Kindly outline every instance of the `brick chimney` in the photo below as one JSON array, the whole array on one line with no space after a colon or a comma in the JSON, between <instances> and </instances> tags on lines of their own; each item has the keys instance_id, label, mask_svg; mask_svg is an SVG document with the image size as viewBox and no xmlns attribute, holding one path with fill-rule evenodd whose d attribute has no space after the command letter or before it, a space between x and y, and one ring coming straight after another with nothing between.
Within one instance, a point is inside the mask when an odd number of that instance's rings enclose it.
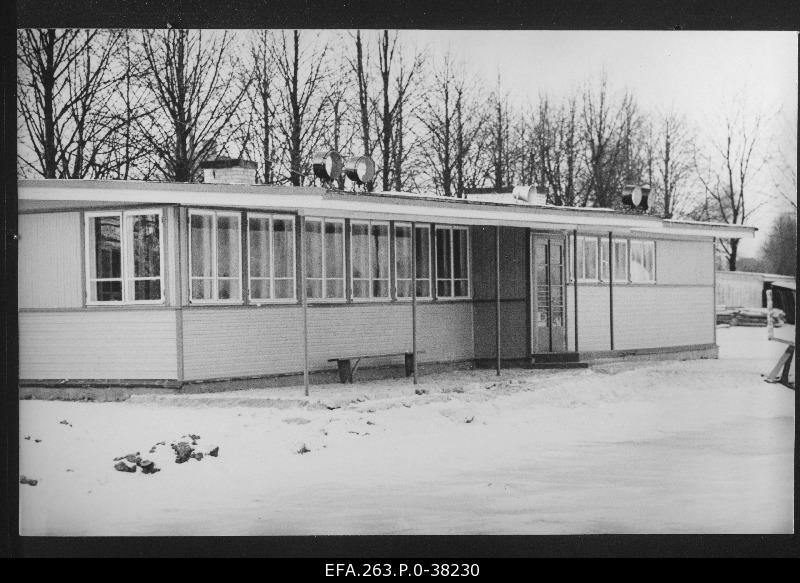
<instances>
[{"instance_id":1,"label":"brick chimney","mask_svg":"<svg viewBox=\"0 0 800 583\"><path fill-rule=\"evenodd\" d=\"M229 184L255 184L257 166L256 162L240 158L239 159L225 158L216 158L201 162L200 166L203 171L204 183Z\"/></svg>"}]
</instances>

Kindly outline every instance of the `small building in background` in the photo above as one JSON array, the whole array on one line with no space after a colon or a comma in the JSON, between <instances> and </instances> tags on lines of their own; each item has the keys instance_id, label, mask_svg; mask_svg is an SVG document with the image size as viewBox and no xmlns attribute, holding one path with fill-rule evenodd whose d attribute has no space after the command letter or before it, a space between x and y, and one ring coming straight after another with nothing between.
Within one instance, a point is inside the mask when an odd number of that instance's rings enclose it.
<instances>
[{"instance_id":1,"label":"small building in background","mask_svg":"<svg viewBox=\"0 0 800 583\"><path fill-rule=\"evenodd\" d=\"M786 323L795 324L795 302L796 278L792 276L752 272L734 271L716 271L716 301L718 306L728 308L757 308L766 307L766 290L773 290L773 306L784 311L786 315Z\"/></svg>"}]
</instances>

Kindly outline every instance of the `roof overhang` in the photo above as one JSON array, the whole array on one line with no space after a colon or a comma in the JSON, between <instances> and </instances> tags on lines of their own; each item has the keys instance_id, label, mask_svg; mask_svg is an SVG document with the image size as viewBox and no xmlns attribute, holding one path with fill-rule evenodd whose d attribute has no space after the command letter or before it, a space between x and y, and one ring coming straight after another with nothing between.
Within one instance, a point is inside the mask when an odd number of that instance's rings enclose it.
<instances>
[{"instance_id":1,"label":"roof overhang","mask_svg":"<svg viewBox=\"0 0 800 583\"><path fill-rule=\"evenodd\" d=\"M545 229L590 231L607 230L655 233L675 236L741 238L754 236L755 229L750 227L663 220L655 216L616 212L606 209L573 208L496 203L394 193L349 193L314 187L297 187L283 186L163 183L127 181L60 180L21 180L18 186L20 210L66 210L71 207L91 209L121 205L170 205L251 209L268 209L308 216L322 216L334 218L379 219L412 222L436 222L467 225L512 226Z\"/></svg>"}]
</instances>

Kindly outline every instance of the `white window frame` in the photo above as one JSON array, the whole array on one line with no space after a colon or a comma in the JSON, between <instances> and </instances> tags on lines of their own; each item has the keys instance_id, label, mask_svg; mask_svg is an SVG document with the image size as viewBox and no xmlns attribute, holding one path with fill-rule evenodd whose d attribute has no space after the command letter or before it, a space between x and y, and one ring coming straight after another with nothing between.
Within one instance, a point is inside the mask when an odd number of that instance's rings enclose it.
<instances>
[{"instance_id":1,"label":"white window frame","mask_svg":"<svg viewBox=\"0 0 800 583\"><path fill-rule=\"evenodd\" d=\"M655 240L649 239L629 239L629 259L628 263L629 279L631 283L644 284L656 284L656 244ZM633 245L641 245L643 250L643 259L645 250L648 248L652 248L652 279L642 280L634 279L631 268L633 253Z\"/></svg>"},{"instance_id":2,"label":"white window frame","mask_svg":"<svg viewBox=\"0 0 800 583\"><path fill-rule=\"evenodd\" d=\"M612 238L612 249L610 255L611 266L615 266L615 261L616 257L615 248L618 244L624 245L625 250L624 253L624 260L626 267L626 272L625 277L620 277L616 268L613 269L613 283L629 283L630 279L629 248L630 247L628 239L620 238Z\"/></svg>"},{"instance_id":3,"label":"white window frame","mask_svg":"<svg viewBox=\"0 0 800 583\"><path fill-rule=\"evenodd\" d=\"M243 304L242 283L243 276L241 240L242 224L241 213L234 211L222 211L203 209L189 209L187 226L189 275L188 282L188 297L190 303L199 305L208 304ZM217 220L218 216L236 217L238 221L239 263L239 298L218 299L218 284L220 279L229 280L235 280L235 278L227 277L221 278L217 275L218 271L217 266L218 259L217 240ZM212 281L213 299L196 299L192 297L192 283L194 279L210 279L206 277L195 277L192 273L192 251L191 220L193 215L213 217L211 233L212 237Z\"/></svg>"},{"instance_id":4,"label":"white window frame","mask_svg":"<svg viewBox=\"0 0 800 583\"><path fill-rule=\"evenodd\" d=\"M598 239L598 260L597 264L598 270L598 281L606 283L609 281L608 274L611 268L612 257L612 247L609 243L608 237L599 236ZM604 247L607 250L605 259L607 264L605 278L603 271L603 251Z\"/></svg>"},{"instance_id":5,"label":"white window frame","mask_svg":"<svg viewBox=\"0 0 800 583\"><path fill-rule=\"evenodd\" d=\"M595 235L578 235L577 242L578 252L582 258L581 269L582 273L577 274L577 281L587 283L600 281L601 272L600 261L600 248L599 237ZM596 274L593 278L585 276L586 270L586 265L585 240L595 239L595 258Z\"/></svg>"},{"instance_id":6,"label":"white window frame","mask_svg":"<svg viewBox=\"0 0 800 583\"><path fill-rule=\"evenodd\" d=\"M390 301L392 298L392 276L391 253L391 241L392 229L389 221L377 220L355 219L351 219L349 231L350 269L349 275L350 279L350 299L353 301ZM371 237L371 230L373 225L382 225L387 227L387 265L389 272L387 278L377 278L373 277L373 258L371 252L372 248L370 245L367 250L369 270L369 278L358 278L359 281L368 281L369 297L354 296L354 287L355 279L353 276L353 235L352 233L353 225L367 225L368 238ZM373 281L382 281L385 279L387 282L388 295L384 296L373 296Z\"/></svg>"},{"instance_id":7,"label":"white window frame","mask_svg":"<svg viewBox=\"0 0 800 583\"><path fill-rule=\"evenodd\" d=\"M296 258L297 254L296 243L296 223L294 215L253 212L246 212L247 230L247 270L248 292L248 302L255 305L293 303L297 303L297 273ZM273 222L277 220L291 220L292 246L292 298L275 298L275 279L274 261L275 255ZM252 277L251 270L250 218L269 220L270 255L269 260L269 277ZM253 279L270 281L271 298L252 298L252 283ZM290 279L281 277L277 280L286 280Z\"/></svg>"},{"instance_id":8,"label":"white window frame","mask_svg":"<svg viewBox=\"0 0 800 583\"><path fill-rule=\"evenodd\" d=\"M322 298L308 296L307 289L303 290L306 296L308 302L317 303L341 303L347 301L347 286L346 237L347 233L345 219L318 217L305 217L304 222L304 231L306 223L313 222L321 223L321 254L322 278L309 278L307 273L308 267L307 262L304 263L306 272L303 273L303 279L302 284L304 287L309 279L320 280L322 283ZM327 270L325 242L325 225L329 223L339 223L342 227L342 259L343 273L341 278L327 278ZM328 279L342 279L342 296L331 297L327 297L327 284ZM303 248L300 253L305 253L305 248L308 244L308 232L302 232Z\"/></svg>"},{"instance_id":9,"label":"white window frame","mask_svg":"<svg viewBox=\"0 0 800 583\"><path fill-rule=\"evenodd\" d=\"M433 242L435 258L434 263L434 267L436 271L435 284L436 282L436 298L450 300L471 300L472 296L471 273L471 240L469 227L465 226L449 225L437 225L433 234ZM453 231L463 231L466 233L467 249L467 295L461 296L455 296L455 282L464 280L464 278L454 278L454 255L453 251L454 239L452 235ZM439 231L447 230L451 232L450 239L450 277L446 278L440 278L438 272L438 238L435 234ZM441 280L449 280L451 284L451 295L440 295L438 289L438 282Z\"/></svg>"},{"instance_id":10,"label":"white window frame","mask_svg":"<svg viewBox=\"0 0 800 583\"><path fill-rule=\"evenodd\" d=\"M433 296L433 280L434 282L432 260L434 241L432 243L431 224L427 223L415 224L415 229L423 229L427 231L428 235L428 294L423 296L419 295L415 296L417 300L431 300ZM398 282L403 281L413 282L413 278L401 278L397 277L397 255L396 235L398 226L412 228L412 223L406 222L394 222L394 248L395 262L394 269L395 279L394 283L395 289L395 298L399 301L412 301L412 296L401 297L397 294ZM420 277L415 280L420 282Z\"/></svg>"},{"instance_id":11,"label":"white window frame","mask_svg":"<svg viewBox=\"0 0 800 583\"><path fill-rule=\"evenodd\" d=\"M132 305L157 305L164 304L166 300L164 265L164 246L167 240L164 227L163 211L159 208L148 208L123 211L92 211L84 213L84 229L85 279L85 302L87 306ZM157 278L143 277L137 278L132 275L133 266L128 253L133 244L133 237L132 222L129 217L140 215L157 215L159 224L159 268L160 298L156 300L137 300L130 298L129 283L133 283L138 280L153 280ZM90 276L93 258L94 241L90 239L90 224L91 220L98 217L118 217L120 221L120 278L94 278ZM90 291L93 284L102 281L117 281L121 283L122 299L110 301L90 300Z\"/></svg>"}]
</instances>

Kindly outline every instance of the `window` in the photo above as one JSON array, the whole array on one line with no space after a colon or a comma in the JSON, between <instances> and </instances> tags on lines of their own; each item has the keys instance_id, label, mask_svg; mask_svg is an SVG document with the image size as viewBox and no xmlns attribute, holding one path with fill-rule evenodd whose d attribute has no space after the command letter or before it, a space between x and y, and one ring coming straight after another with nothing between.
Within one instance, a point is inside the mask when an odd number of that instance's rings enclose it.
<instances>
[{"instance_id":1,"label":"window","mask_svg":"<svg viewBox=\"0 0 800 583\"><path fill-rule=\"evenodd\" d=\"M436 227L436 258L437 296L441 298L454 297L469 297L468 257L469 250L468 241L468 229L464 227Z\"/></svg>"},{"instance_id":2,"label":"window","mask_svg":"<svg viewBox=\"0 0 800 583\"><path fill-rule=\"evenodd\" d=\"M627 240L623 240L613 239L613 278L614 282L628 282L628 245Z\"/></svg>"},{"instance_id":3,"label":"window","mask_svg":"<svg viewBox=\"0 0 800 583\"><path fill-rule=\"evenodd\" d=\"M307 218L305 222L305 248L306 292L308 298L317 299L345 299L345 276L344 220L337 220L314 218Z\"/></svg>"},{"instance_id":4,"label":"window","mask_svg":"<svg viewBox=\"0 0 800 583\"><path fill-rule=\"evenodd\" d=\"M630 240L630 278L631 282L647 283L655 283L655 241Z\"/></svg>"},{"instance_id":5,"label":"window","mask_svg":"<svg viewBox=\"0 0 800 583\"><path fill-rule=\"evenodd\" d=\"M161 220L162 214L160 210L86 213L87 269L87 303L117 302L122 303L158 303L164 300L163 291L161 241Z\"/></svg>"},{"instance_id":6,"label":"window","mask_svg":"<svg viewBox=\"0 0 800 583\"><path fill-rule=\"evenodd\" d=\"M241 243L241 218L239 213L211 211L190 211L190 266L191 300L195 302L222 301L241 301L241 261L240 257Z\"/></svg>"},{"instance_id":7,"label":"window","mask_svg":"<svg viewBox=\"0 0 800 583\"><path fill-rule=\"evenodd\" d=\"M396 293L398 298L410 298L412 286L412 259L411 224L395 224L395 257L396 279ZM415 226L416 239L415 244L416 266L416 297L429 298L431 293L430 282L431 261L430 246L430 226Z\"/></svg>"},{"instance_id":8,"label":"window","mask_svg":"<svg viewBox=\"0 0 800 583\"><path fill-rule=\"evenodd\" d=\"M599 237L599 254L600 276L600 280L605 282L609 281L609 241L607 237Z\"/></svg>"},{"instance_id":9,"label":"window","mask_svg":"<svg viewBox=\"0 0 800 583\"><path fill-rule=\"evenodd\" d=\"M389 222L359 221L351 221L350 250L351 258L352 298L390 298L389 251Z\"/></svg>"},{"instance_id":10,"label":"window","mask_svg":"<svg viewBox=\"0 0 800 583\"><path fill-rule=\"evenodd\" d=\"M251 301L270 300L294 300L296 296L295 279L295 246L294 217L248 213L249 287L249 297Z\"/></svg>"},{"instance_id":11,"label":"window","mask_svg":"<svg viewBox=\"0 0 800 583\"><path fill-rule=\"evenodd\" d=\"M578 237L577 242L577 264L578 280L582 280L586 281L590 280L594 281L598 280L598 237Z\"/></svg>"}]
</instances>

